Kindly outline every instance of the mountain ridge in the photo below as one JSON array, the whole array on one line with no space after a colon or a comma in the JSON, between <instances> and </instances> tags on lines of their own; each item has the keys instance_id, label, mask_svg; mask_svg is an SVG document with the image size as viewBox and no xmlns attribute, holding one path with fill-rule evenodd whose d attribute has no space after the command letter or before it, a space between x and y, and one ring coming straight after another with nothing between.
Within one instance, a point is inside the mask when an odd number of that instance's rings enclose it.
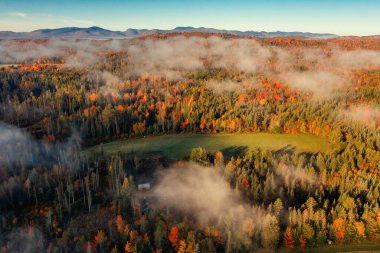
<instances>
[{"instance_id":1,"label":"mountain ridge","mask_svg":"<svg viewBox=\"0 0 380 253\"><path fill-rule=\"evenodd\" d=\"M66 27L51 29L40 29L29 32L0 31L0 39L38 39L61 38L95 39L130 38L155 34L168 34L178 32L193 32L216 33L228 34L245 37L271 38L278 37L294 37L294 36L310 38L330 38L339 37L338 35L327 33L296 32L289 32L277 31L273 32L259 31L248 31L230 30L200 27L196 28L191 26L179 26L172 29L140 29L130 28L124 31L114 31L95 26L86 28L72 27Z\"/></svg>"}]
</instances>

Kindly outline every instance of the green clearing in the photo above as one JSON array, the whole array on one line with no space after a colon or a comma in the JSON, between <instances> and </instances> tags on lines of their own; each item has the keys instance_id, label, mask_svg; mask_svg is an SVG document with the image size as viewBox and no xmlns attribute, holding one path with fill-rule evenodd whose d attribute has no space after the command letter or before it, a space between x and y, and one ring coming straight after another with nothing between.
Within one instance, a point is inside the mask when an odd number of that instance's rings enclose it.
<instances>
[{"instance_id":1,"label":"green clearing","mask_svg":"<svg viewBox=\"0 0 380 253\"><path fill-rule=\"evenodd\" d=\"M208 152L222 151L225 156L236 156L243 153L247 150L257 147L274 150L293 150L297 152L324 152L329 149L329 145L324 139L311 135L272 134L266 133L244 133L240 134L218 134L214 135L204 134L177 134L171 135L151 136L143 138L134 138L118 140L97 145L84 151L91 153L101 150L98 148L102 145L104 154L109 155L118 153L153 154L160 154L172 159L181 159L190 154L191 149L200 146L206 148Z\"/></svg>"},{"instance_id":2,"label":"green clearing","mask_svg":"<svg viewBox=\"0 0 380 253\"><path fill-rule=\"evenodd\" d=\"M341 245L324 245L319 247L313 248L297 249L291 250L293 249L288 249L282 248L275 252L286 253L292 253L296 252L300 253L304 252L319 253L334 253L338 252L355 253L380 253L380 242L377 240L370 241L368 240L369 241L364 241L360 243L358 242L349 243Z\"/></svg>"}]
</instances>

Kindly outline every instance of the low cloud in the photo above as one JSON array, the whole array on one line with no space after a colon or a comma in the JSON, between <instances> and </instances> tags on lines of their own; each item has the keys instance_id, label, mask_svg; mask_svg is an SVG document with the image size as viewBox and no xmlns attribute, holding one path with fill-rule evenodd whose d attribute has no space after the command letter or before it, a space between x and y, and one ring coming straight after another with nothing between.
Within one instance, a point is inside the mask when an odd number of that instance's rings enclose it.
<instances>
[{"instance_id":1,"label":"low cloud","mask_svg":"<svg viewBox=\"0 0 380 253\"><path fill-rule=\"evenodd\" d=\"M366 50L344 51L339 50L341 51L335 51L332 58L332 63L339 67L347 69L361 69L367 67L379 67L380 65L380 52L376 51Z\"/></svg>"},{"instance_id":2,"label":"low cloud","mask_svg":"<svg viewBox=\"0 0 380 253\"><path fill-rule=\"evenodd\" d=\"M120 97L120 90L124 87L124 83L121 78L112 73L105 71L91 71L87 76L88 80L92 81L90 82L100 83L101 85L98 92L103 95L106 96L110 96L118 98Z\"/></svg>"},{"instance_id":3,"label":"low cloud","mask_svg":"<svg viewBox=\"0 0 380 253\"><path fill-rule=\"evenodd\" d=\"M104 60L104 56L100 56L99 52L108 52L120 50L122 46L121 42L112 40L108 41L75 40L65 39L51 39L45 42L33 41L20 41L8 40L0 41L0 64L8 64L29 63L41 58L50 59L56 59L58 58L64 61L66 66L79 68L92 66L101 61Z\"/></svg>"},{"instance_id":4,"label":"low cloud","mask_svg":"<svg viewBox=\"0 0 380 253\"><path fill-rule=\"evenodd\" d=\"M209 45L207 54L210 59L211 57L211 66L218 68L235 68L241 71L250 73L254 73L262 69L267 62L272 56L272 51L267 47L260 45L257 41L250 39L224 40L218 37L212 37L207 40Z\"/></svg>"},{"instance_id":5,"label":"low cloud","mask_svg":"<svg viewBox=\"0 0 380 253\"><path fill-rule=\"evenodd\" d=\"M26 132L14 126L0 122L0 145L1 149L0 156L0 203L4 208L18 198L23 196L17 194L25 188L25 173L35 168L43 168L47 170L52 170L54 174L59 175L64 174L70 171L76 171L80 166L81 155L80 150L80 138L78 133L73 130L71 136L67 141L63 142L50 143L43 141L36 140Z\"/></svg>"},{"instance_id":6,"label":"low cloud","mask_svg":"<svg viewBox=\"0 0 380 253\"><path fill-rule=\"evenodd\" d=\"M108 60L103 52L119 52L124 77L153 75L158 76L171 80L179 80L187 77L189 73L211 69L225 69L229 71L237 71L246 73L246 76L265 73L284 82L295 89L311 93L315 99L325 99L339 95L341 90L348 87L350 83L345 77L347 71L380 66L380 55L379 51L363 50L346 51L329 46L325 48L304 48L300 47L288 48L265 45L256 40L243 38L233 39L228 39L212 36L206 38L194 36L190 37L176 36L164 39L120 40L93 41L89 40L61 40L53 39L43 43L32 41L24 42L0 41L0 63L26 63L41 58L58 58L65 62L64 66L72 68L91 68L100 63L104 63ZM208 86L216 92L230 90L229 86L238 87L231 82L220 83L221 89L215 82L209 81Z\"/></svg>"},{"instance_id":7,"label":"low cloud","mask_svg":"<svg viewBox=\"0 0 380 253\"><path fill-rule=\"evenodd\" d=\"M166 171L157 187L154 191L154 195L158 197L162 203L181 211L190 213L195 215L199 223L203 225L207 224L212 220L217 220L222 216L228 214L229 209L235 207L239 199L238 194L231 189L226 181L222 177L218 175L216 171L210 168L202 167L196 164L188 163L183 168L179 167L174 167Z\"/></svg>"},{"instance_id":8,"label":"low cloud","mask_svg":"<svg viewBox=\"0 0 380 253\"><path fill-rule=\"evenodd\" d=\"M305 92L312 93L314 97L319 98L331 98L337 95L340 90L348 86L349 82L342 77L336 74L329 72L289 72L281 75L281 77L287 85L294 88Z\"/></svg>"},{"instance_id":9,"label":"low cloud","mask_svg":"<svg viewBox=\"0 0 380 253\"><path fill-rule=\"evenodd\" d=\"M19 129L10 125L0 122L0 146L2 147L2 151L0 155L0 163L6 163L12 165L16 163L25 164L27 165L32 163L34 158L32 153L33 147L33 142L27 134L23 132Z\"/></svg>"},{"instance_id":10,"label":"low cloud","mask_svg":"<svg viewBox=\"0 0 380 253\"><path fill-rule=\"evenodd\" d=\"M2 245L0 248L0 253L41 253L46 252L45 243L45 239L41 231L35 227L31 226L14 229L9 233L5 235L0 241L0 245Z\"/></svg>"},{"instance_id":11,"label":"low cloud","mask_svg":"<svg viewBox=\"0 0 380 253\"><path fill-rule=\"evenodd\" d=\"M212 90L215 94L222 95L226 93L224 92L236 92L238 93L244 91L244 90L243 86L239 83L235 81L229 80L221 80L223 81L217 80L211 80L206 83L206 87L207 87Z\"/></svg>"},{"instance_id":12,"label":"low cloud","mask_svg":"<svg viewBox=\"0 0 380 253\"><path fill-rule=\"evenodd\" d=\"M358 104L360 105L355 105L351 106L345 110L341 111L341 116L343 120L345 120L358 124L372 128L376 128L380 127L380 106L376 105L366 104Z\"/></svg>"},{"instance_id":13,"label":"low cloud","mask_svg":"<svg viewBox=\"0 0 380 253\"><path fill-rule=\"evenodd\" d=\"M47 164L47 165L58 162L65 166L71 167L70 165L74 166L80 142L80 138L77 132L73 132L71 137L64 143L51 144L36 140L28 133L14 126L4 123L0 121L0 147L2 148L2 152L0 152L0 165L5 166L8 168L12 168L16 166L32 166L35 164Z\"/></svg>"},{"instance_id":14,"label":"low cloud","mask_svg":"<svg viewBox=\"0 0 380 253\"><path fill-rule=\"evenodd\" d=\"M234 69L245 72L254 73L263 69L265 64L272 55L271 51L254 40L244 39L228 40L213 36L209 38L192 37L188 38L177 36L179 37L170 38L163 40L144 40L128 47L127 51L132 58L135 65L135 74L158 74L170 79L182 78L184 72L201 70L208 67Z\"/></svg>"},{"instance_id":15,"label":"low cloud","mask_svg":"<svg viewBox=\"0 0 380 253\"><path fill-rule=\"evenodd\" d=\"M231 189L230 185L223 178L214 167L204 167L191 163L185 163L181 165L177 165L165 171L160 177L158 185L154 189L153 196L168 207L192 217L196 220L196 225L201 228L208 226L216 226L223 230L228 231L233 233L233 241L240 244L251 245L253 235L261 229L262 221L266 214L265 210L261 208L247 205L242 199L238 191Z\"/></svg>"},{"instance_id":16,"label":"low cloud","mask_svg":"<svg viewBox=\"0 0 380 253\"><path fill-rule=\"evenodd\" d=\"M319 183L321 183L315 173L313 174L305 168L299 168L291 166L286 165L282 163L279 163L281 164L277 167L275 169L276 176L280 179L286 184L284 185L290 186L291 183L295 183L300 184L306 186L315 186Z\"/></svg>"},{"instance_id":17,"label":"low cloud","mask_svg":"<svg viewBox=\"0 0 380 253\"><path fill-rule=\"evenodd\" d=\"M186 71L190 71L202 69L204 66L202 60L206 55L204 55L205 51L205 40L200 38L193 38L185 39L181 37L176 37L165 40L144 40L128 47L128 54L132 57L134 68L134 74L140 75L145 74L159 74L168 78L173 79L179 77L181 72Z\"/></svg>"}]
</instances>

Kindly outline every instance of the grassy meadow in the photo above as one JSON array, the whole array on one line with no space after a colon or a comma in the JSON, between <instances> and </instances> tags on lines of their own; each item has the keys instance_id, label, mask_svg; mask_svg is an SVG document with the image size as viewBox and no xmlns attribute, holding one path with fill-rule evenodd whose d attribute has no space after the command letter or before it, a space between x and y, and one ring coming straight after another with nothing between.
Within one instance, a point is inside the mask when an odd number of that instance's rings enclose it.
<instances>
[{"instance_id":1,"label":"grassy meadow","mask_svg":"<svg viewBox=\"0 0 380 253\"><path fill-rule=\"evenodd\" d=\"M236 156L243 153L248 150L257 147L274 150L293 150L297 152L309 152L313 153L326 151L329 147L328 143L323 139L316 136L300 134L295 135L291 134L248 133L240 134L218 134L214 135L204 134L181 134L171 135L151 136L143 138L134 138L119 140L101 144L90 148L85 152L94 152L98 151L101 145L105 155L111 155L119 152L124 153L147 154L159 154L171 159L180 159L189 154L192 148L200 146L206 148L208 152L222 151L225 156Z\"/></svg>"}]
</instances>

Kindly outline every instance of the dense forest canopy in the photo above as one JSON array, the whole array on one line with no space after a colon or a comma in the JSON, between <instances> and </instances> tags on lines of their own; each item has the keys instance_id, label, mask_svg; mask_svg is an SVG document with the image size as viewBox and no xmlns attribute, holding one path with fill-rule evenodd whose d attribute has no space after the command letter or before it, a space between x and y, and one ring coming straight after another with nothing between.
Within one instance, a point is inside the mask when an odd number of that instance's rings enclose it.
<instances>
[{"instance_id":1,"label":"dense forest canopy","mask_svg":"<svg viewBox=\"0 0 380 253\"><path fill-rule=\"evenodd\" d=\"M380 39L376 37L345 37L323 40L293 38L253 39L221 34L184 33L155 35L126 40L0 40L0 192L0 252L248 252L259 250L293 249L366 242L378 244L380 235ZM323 139L329 148L314 152L299 152L285 142L282 149L231 147L240 152L210 151L202 147L194 147L188 155L176 161L161 154L139 154L132 152L105 152L102 143L126 138L130 142L148 136L175 134L225 134L254 133L310 135ZM89 153L83 150L98 144Z\"/></svg>"}]
</instances>

